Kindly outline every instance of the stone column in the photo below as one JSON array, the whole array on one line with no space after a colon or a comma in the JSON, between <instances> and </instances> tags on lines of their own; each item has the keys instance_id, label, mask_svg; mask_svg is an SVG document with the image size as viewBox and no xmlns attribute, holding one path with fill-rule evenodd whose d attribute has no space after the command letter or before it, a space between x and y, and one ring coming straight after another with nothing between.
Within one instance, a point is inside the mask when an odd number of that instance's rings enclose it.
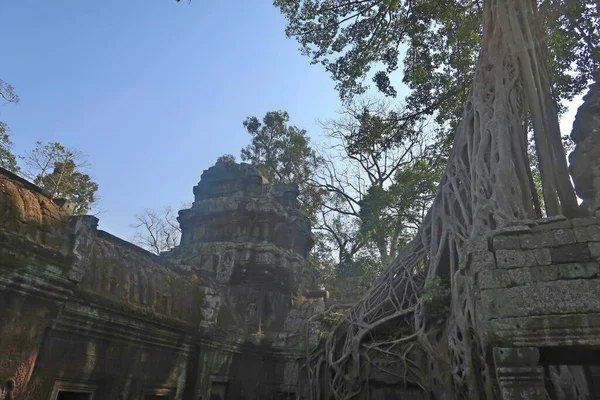
<instances>
[{"instance_id":1,"label":"stone column","mask_svg":"<svg viewBox=\"0 0 600 400\"><path fill-rule=\"evenodd\" d=\"M539 360L539 348L531 347L497 348L493 350L494 359L496 370L497 378L503 400L545 400L547 399L544 381L544 374L543 367L538 364Z\"/></svg>"}]
</instances>

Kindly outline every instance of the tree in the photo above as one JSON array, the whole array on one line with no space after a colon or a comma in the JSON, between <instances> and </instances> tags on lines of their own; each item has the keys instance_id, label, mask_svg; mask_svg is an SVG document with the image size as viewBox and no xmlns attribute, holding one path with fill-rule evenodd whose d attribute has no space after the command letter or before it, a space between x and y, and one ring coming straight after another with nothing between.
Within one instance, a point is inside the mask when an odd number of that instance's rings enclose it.
<instances>
[{"instance_id":1,"label":"tree","mask_svg":"<svg viewBox=\"0 0 600 400\"><path fill-rule=\"evenodd\" d=\"M289 18L288 33L305 41L305 52L328 66L341 90L356 90L356 80L365 76L369 68L379 62L389 69L373 76L381 90L393 96L388 73L397 69L398 46L408 45L404 68L404 81L412 90L407 100L409 112L400 116L403 122L414 116L436 111L439 124L451 120L453 143L435 197L414 239L410 241L362 299L353 306L329 336L323 348L312 353L309 362L314 371L327 371L328 382L321 386L319 373L311 374L315 396L319 398L322 388L338 399L351 399L362 391L369 380L368 360L382 356L404 367L404 380L423 389L430 396L474 399L495 398L496 382L485 361L491 358L473 322L476 312L467 277L458 265L468 243L486 237L491 231L521 220L539 218L536 189L527 152L527 135L533 132L546 213L550 216L561 214L571 217L578 214L576 199L569 178L558 122L558 101L581 91L593 72L598 70L598 4L590 1L574 1L577 12L554 1L498 0L405 3L397 0L333 1L275 1ZM450 288L449 312L442 323L432 322L426 313L433 293L446 293L445 287ZM578 60L573 67L583 80L567 78L571 66L560 63L571 56ZM552 8L558 13L549 17L547 10ZM332 64L326 59L331 56L338 57ZM576 32L566 29L572 24Z\"/></svg>"},{"instance_id":2,"label":"tree","mask_svg":"<svg viewBox=\"0 0 600 400\"><path fill-rule=\"evenodd\" d=\"M8 125L4 122L0 120L0 167L4 168L14 173L18 173L20 169L17 163L17 157L12 152L12 142L10 137ZM8 103L19 103L19 98L15 91L13 86L0 79L0 97Z\"/></svg>"},{"instance_id":3,"label":"tree","mask_svg":"<svg viewBox=\"0 0 600 400\"><path fill-rule=\"evenodd\" d=\"M130 226L138 230L138 231L132 239L132 242L158 255L173 248L178 245L181 237L181 231L176 214L171 207L164 207L160 210L146 209L141 213L135 215L136 222Z\"/></svg>"},{"instance_id":4,"label":"tree","mask_svg":"<svg viewBox=\"0 0 600 400\"><path fill-rule=\"evenodd\" d=\"M89 175L83 172L90 166L85 160L85 155L78 150L68 148L57 142L49 142L44 144L38 140L35 148L26 154L24 158L27 168L26 175L36 184L46 191L51 198L64 198L72 202L75 206L74 213L78 215L83 215L87 213L96 205L98 185Z\"/></svg>"},{"instance_id":5,"label":"tree","mask_svg":"<svg viewBox=\"0 0 600 400\"><path fill-rule=\"evenodd\" d=\"M295 183L299 185L300 191L299 199L302 205L302 212L310 218L314 218L318 206L321 193L313 186L308 183L320 161L315 152L310 146L310 141L306 130L293 126L288 125L289 121L289 114L284 111L272 111L266 113L261 122L255 117L249 117L242 123L252 137L251 144L241 151L241 161L247 161L261 169L271 183Z\"/></svg>"},{"instance_id":6,"label":"tree","mask_svg":"<svg viewBox=\"0 0 600 400\"><path fill-rule=\"evenodd\" d=\"M341 268L349 268L358 273L357 265L363 265L366 274L380 270L395 258L399 245L415 233L434 195L445 158L445 145L431 141L436 138L423 126L413 131L405 130L395 117L398 111L392 108L388 101L363 100L347 104L341 112L341 117L321 124L331 144L322 156L323 162L315 176L315 183L327 194L315 229L322 232L337 250ZM358 255L362 262L355 264L354 255ZM375 246L376 252L371 251L371 246Z\"/></svg>"},{"instance_id":7,"label":"tree","mask_svg":"<svg viewBox=\"0 0 600 400\"><path fill-rule=\"evenodd\" d=\"M235 163L236 160L234 155L230 154L224 154L217 159L217 162L226 162Z\"/></svg>"},{"instance_id":8,"label":"tree","mask_svg":"<svg viewBox=\"0 0 600 400\"><path fill-rule=\"evenodd\" d=\"M470 2L459 0L446 1L436 0L418 3L398 0L343 0L335 3L325 0L274 0L275 4L288 20L286 34L297 39L302 46L303 53L311 58L313 63L322 63L330 73L343 100L366 91L365 78L370 77L381 93L390 96L398 95L393 83L396 74L411 90L406 102L408 111L403 117L408 119L437 111L439 120L458 122L471 85L483 32L483 2L478 0ZM548 49L553 95L556 100L569 99L583 90L599 65L599 20L596 0L537 0L536 13L539 39Z\"/></svg>"}]
</instances>

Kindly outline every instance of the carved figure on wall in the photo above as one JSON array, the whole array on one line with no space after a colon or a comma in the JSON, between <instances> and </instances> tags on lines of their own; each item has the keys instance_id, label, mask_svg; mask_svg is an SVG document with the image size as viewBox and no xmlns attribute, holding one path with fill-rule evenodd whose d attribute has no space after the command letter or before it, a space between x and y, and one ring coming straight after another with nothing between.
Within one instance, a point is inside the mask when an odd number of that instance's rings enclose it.
<instances>
[{"instance_id":1,"label":"carved figure on wall","mask_svg":"<svg viewBox=\"0 0 600 400\"><path fill-rule=\"evenodd\" d=\"M247 307L246 312L246 323L250 326L255 325L256 315L257 306L256 301L256 297L254 296L253 295Z\"/></svg>"}]
</instances>

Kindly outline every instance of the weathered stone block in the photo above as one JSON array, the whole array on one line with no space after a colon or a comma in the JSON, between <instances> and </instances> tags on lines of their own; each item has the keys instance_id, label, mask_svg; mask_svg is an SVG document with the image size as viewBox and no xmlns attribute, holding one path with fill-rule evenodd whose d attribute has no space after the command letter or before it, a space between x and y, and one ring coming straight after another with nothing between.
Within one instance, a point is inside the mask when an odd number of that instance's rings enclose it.
<instances>
[{"instance_id":1,"label":"weathered stone block","mask_svg":"<svg viewBox=\"0 0 600 400\"><path fill-rule=\"evenodd\" d=\"M557 222L564 221L568 220L565 216L561 215L554 215L556 216L552 216L539 219L536 222L541 225L542 224L553 224Z\"/></svg>"},{"instance_id":2,"label":"weathered stone block","mask_svg":"<svg viewBox=\"0 0 600 400\"><path fill-rule=\"evenodd\" d=\"M530 226L524 225L515 225L513 226L507 226L496 230L491 233L495 236L499 235L508 234L513 234L530 232L531 230Z\"/></svg>"},{"instance_id":3,"label":"weathered stone block","mask_svg":"<svg viewBox=\"0 0 600 400\"><path fill-rule=\"evenodd\" d=\"M533 267L509 269L497 269L485 271L481 271L477 276L477 284L481 290L488 289L507 288L515 286L522 286L534 283L557 280L559 276L557 265L545 265L541 267Z\"/></svg>"},{"instance_id":4,"label":"weathered stone block","mask_svg":"<svg viewBox=\"0 0 600 400\"><path fill-rule=\"evenodd\" d=\"M539 358L539 349L532 347L526 347L524 348L494 348L493 355L496 366L496 374L502 397L505 400L543 400L547 398L544 380L544 367L538 366Z\"/></svg>"},{"instance_id":5,"label":"weathered stone block","mask_svg":"<svg viewBox=\"0 0 600 400\"><path fill-rule=\"evenodd\" d=\"M549 249L533 249L529 250L500 250L496 251L496 256L498 267L503 268L517 268L534 266L545 265L549 265L551 262Z\"/></svg>"},{"instance_id":6,"label":"weathered stone block","mask_svg":"<svg viewBox=\"0 0 600 400\"><path fill-rule=\"evenodd\" d=\"M471 253L470 257L469 268L472 273L476 273L482 270L484 270L496 268L496 263L493 252L477 252Z\"/></svg>"},{"instance_id":7,"label":"weathered stone block","mask_svg":"<svg viewBox=\"0 0 600 400\"><path fill-rule=\"evenodd\" d=\"M536 262L535 256L532 250L499 250L495 252L498 265L498 267L503 268L517 268L527 266L532 266L537 265L537 260Z\"/></svg>"},{"instance_id":8,"label":"weathered stone block","mask_svg":"<svg viewBox=\"0 0 600 400\"><path fill-rule=\"evenodd\" d=\"M538 219L538 225L531 228L532 232L537 232L558 229L572 229L572 224L570 220L561 220L550 222L551 223L546 222L542 222Z\"/></svg>"},{"instance_id":9,"label":"weathered stone block","mask_svg":"<svg viewBox=\"0 0 600 400\"><path fill-rule=\"evenodd\" d=\"M511 348L493 348L493 355L496 366L537 366L539 361L539 349L532 347L515 347Z\"/></svg>"},{"instance_id":10,"label":"weathered stone block","mask_svg":"<svg viewBox=\"0 0 600 400\"><path fill-rule=\"evenodd\" d=\"M592 243L588 243L588 246L590 253L591 258L598 260L600 259L600 243L596 242L590 242Z\"/></svg>"},{"instance_id":11,"label":"weathered stone block","mask_svg":"<svg viewBox=\"0 0 600 400\"><path fill-rule=\"evenodd\" d=\"M518 283L514 281L511 275L508 270L496 269L489 270L483 270L477 274L477 283L480 289L502 288L507 287L511 287L517 285Z\"/></svg>"},{"instance_id":12,"label":"weathered stone block","mask_svg":"<svg viewBox=\"0 0 600 400\"><path fill-rule=\"evenodd\" d=\"M484 237L479 239L469 240L464 243L462 252L466 254L477 252L485 252L489 250L488 237Z\"/></svg>"},{"instance_id":13,"label":"weathered stone block","mask_svg":"<svg viewBox=\"0 0 600 400\"><path fill-rule=\"evenodd\" d=\"M523 268L521 269L509 270L510 275L512 276L514 281L521 284L527 284L539 282L544 281L549 281L558 279L559 274L557 265L546 265L544 266Z\"/></svg>"},{"instance_id":14,"label":"weathered stone block","mask_svg":"<svg viewBox=\"0 0 600 400\"><path fill-rule=\"evenodd\" d=\"M583 227L578 227L574 228L574 232L577 242L600 242L600 225L590 225Z\"/></svg>"},{"instance_id":15,"label":"weathered stone block","mask_svg":"<svg viewBox=\"0 0 600 400\"><path fill-rule=\"evenodd\" d=\"M544 231L546 232L531 233L519 235L520 244L523 249L534 249L547 247L551 247L555 245L555 241L553 236L550 231Z\"/></svg>"},{"instance_id":16,"label":"weathered stone block","mask_svg":"<svg viewBox=\"0 0 600 400\"><path fill-rule=\"evenodd\" d=\"M552 248L550 250L551 259L553 263L562 263L581 262L590 261L590 251L586 243L579 243L577 244L565 245L563 246Z\"/></svg>"},{"instance_id":17,"label":"weathered stone block","mask_svg":"<svg viewBox=\"0 0 600 400\"><path fill-rule=\"evenodd\" d=\"M587 226L592 225L600 225L600 218L596 217L587 217L583 218L576 218L571 220L571 224L575 227Z\"/></svg>"},{"instance_id":18,"label":"weathered stone block","mask_svg":"<svg viewBox=\"0 0 600 400\"><path fill-rule=\"evenodd\" d=\"M481 310L487 319L522 317L537 315L579 313L596 312L600 307L600 279L575 279L573 280L560 280L530 284L525 286L516 286L508 288L481 290Z\"/></svg>"},{"instance_id":19,"label":"weathered stone block","mask_svg":"<svg viewBox=\"0 0 600 400\"><path fill-rule=\"evenodd\" d=\"M572 229L552 229L554 230L541 231L534 233L519 235L520 242L522 249L531 249L558 246L575 243L576 240Z\"/></svg>"},{"instance_id":20,"label":"weathered stone block","mask_svg":"<svg viewBox=\"0 0 600 400\"><path fill-rule=\"evenodd\" d=\"M561 245L571 244L576 243L576 239L574 234L573 229L569 228L570 229L554 229L550 231L552 233L555 243L560 246Z\"/></svg>"},{"instance_id":21,"label":"weathered stone block","mask_svg":"<svg viewBox=\"0 0 600 400\"><path fill-rule=\"evenodd\" d=\"M512 249L520 249L520 243L518 235L498 235L493 238L493 250Z\"/></svg>"},{"instance_id":22,"label":"weathered stone block","mask_svg":"<svg viewBox=\"0 0 600 400\"><path fill-rule=\"evenodd\" d=\"M573 264L566 264L554 266L558 268L558 279L568 279L591 278L596 277L600 272L600 263L575 263Z\"/></svg>"}]
</instances>

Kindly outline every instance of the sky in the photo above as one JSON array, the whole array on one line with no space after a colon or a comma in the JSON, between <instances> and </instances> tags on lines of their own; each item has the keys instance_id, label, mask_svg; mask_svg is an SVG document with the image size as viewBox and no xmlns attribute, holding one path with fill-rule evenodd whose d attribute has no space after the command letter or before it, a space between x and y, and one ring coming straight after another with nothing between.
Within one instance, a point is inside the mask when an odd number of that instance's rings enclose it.
<instances>
[{"instance_id":1,"label":"sky","mask_svg":"<svg viewBox=\"0 0 600 400\"><path fill-rule=\"evenodd\" d=\"M341 104L330 77L321 65L314 65L298 51L299 45L284 35L285 19L270 1L217 1L133 0L76 1L0 0L1 46L0 78L14 86L22 101L0 107L0 118L9 124L15 152L21 154L33 148L36 141L55 141L80 150L88 156L90 174L99 185L101 215L99 228L126 239L133 237L134 215L148 208L177 207L183 202L193 200L192 188L200 179L202 171L213 165L219 156L228 153L239 156L240 149L248 144L250 138L241 124L247 116L261 117L269 110L287 110L293 124L307 129L315 141L320 141L317 121L334 117ZM563 119L563 132L568 132L576 109L582 100L576 99Z\"/></svg>"},{"instance_id":2,"label":"sky","mask_svg":"<svg viewBox=\"0 0 600 400\"><path fill-rule=\"evenodd\" d=\"M31 149L37 140L56 141L84 152L91 165L90 174L98 182L102 210L99 227L123 238L131 238L133 215L147 208L158 208L193 200L192 188L200 179L202 171L213 165L219 156L229 152L239 157L240 149L248 144L250 138L241 124L248 115L262 117L268 110L288 110L292 123L317 134L316 120L332 117L341 104L328 75L321 66L313 65L298 51L299 45L284 35L285 19L269 1L217 2L213 1L133 0L76 1L0 0L0 14L2 21L0 78L16 87L21 102L0 107L0 116L10 127L15 152L22 153Z\"/></svg>"}]
</instances>

